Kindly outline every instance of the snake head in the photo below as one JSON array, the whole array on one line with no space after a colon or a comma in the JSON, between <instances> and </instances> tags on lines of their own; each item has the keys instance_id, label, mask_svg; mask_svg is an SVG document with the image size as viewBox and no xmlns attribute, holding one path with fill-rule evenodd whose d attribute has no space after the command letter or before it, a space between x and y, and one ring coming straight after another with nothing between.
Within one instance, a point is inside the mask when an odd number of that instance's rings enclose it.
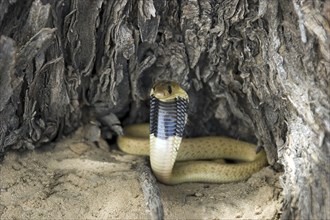
<instances>
[{"instance_id":1,"label":"snake head","mask_svg":"<svg viewBox=\"0 0 330 220\"><path fill-rule=\"evenodd\" d=\"M155 83L151 90L150 96L154 96L158 99L164 102L172 101L179 97L184 99L188 100L188 94L182 89L178 83L171 81L162 81Z\"/></svg>"}]
</instances>

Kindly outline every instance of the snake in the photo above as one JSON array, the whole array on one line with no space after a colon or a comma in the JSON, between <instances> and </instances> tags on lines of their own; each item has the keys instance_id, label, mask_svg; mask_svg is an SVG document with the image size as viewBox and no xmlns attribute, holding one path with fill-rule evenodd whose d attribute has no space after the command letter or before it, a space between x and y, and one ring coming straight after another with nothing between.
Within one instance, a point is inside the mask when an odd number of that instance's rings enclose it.
<instances>
[{"instance_id":1,"label":"snake","mask_svg":"<svg viewBox=\"0 0 330 220\"><path fill-rule=\"evenodd\" d=\"M188 182L223 183L236 182L246 180L254 173L259 171L268 164L265 151L262 149L257 152L255 145L250 143L223 136L207 136L201 137L183 138L185 125L187 121L187 111L189 100L187 92L177 83L173 81L160 81L155 83L151 89L150 96L150 123L129 125L124 128L124 135L117 137L117 144L119 149L126 153L145 156L149 156L151 168L155 176L159 182L169 185L178 184Z\"/></svg>"}]
</instances>

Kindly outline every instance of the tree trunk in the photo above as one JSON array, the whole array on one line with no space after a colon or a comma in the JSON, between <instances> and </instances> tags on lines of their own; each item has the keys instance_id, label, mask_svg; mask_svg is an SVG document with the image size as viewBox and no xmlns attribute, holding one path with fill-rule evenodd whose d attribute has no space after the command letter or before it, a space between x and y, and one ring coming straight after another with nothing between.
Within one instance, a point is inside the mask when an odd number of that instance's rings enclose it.
<instances>
[{"instance_id":1,"label":"tree trunk","mask_svg":"<svg viewBox=\"0 0 330 220\"><path fill-rule=\"evenodd\" d=\"M0 150L2 154L10 149L33 149L72 132L83 122L96 118L104 127L120 133L116 118L125 123L148 121L148 95L151 85L158 80L168 79L179 82L190 94L189 122L186 130L188 136L222 134L251 141L258 140L258 145L265 148L270 165L283 164L284 172L281 181L285 198L282 219L330 219L330 106L330 48L329 44L330 26L330 1L324 1L246 1L240 0L228 1L194 0L171 1L151 0L130 1L124 0L112 1L96 0L92 1L2 0L0 6Z\"/></svg>"}]
</instances>

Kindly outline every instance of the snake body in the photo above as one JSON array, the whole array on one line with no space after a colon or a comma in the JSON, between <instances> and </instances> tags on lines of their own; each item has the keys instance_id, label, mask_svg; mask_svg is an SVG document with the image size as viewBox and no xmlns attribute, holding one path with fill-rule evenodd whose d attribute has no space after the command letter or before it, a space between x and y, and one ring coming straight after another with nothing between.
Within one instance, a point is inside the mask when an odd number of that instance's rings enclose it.
<instances>
[{"instance_id":1,"label":"snake body","mask_svg":"<svg viewBox=\"0 0 330 220\"><path fill-rule=\"evenodd\" d=\"M186 182L202 182L223 183L244 180L248 178L267 164L266 154L263 150L256 154L255 145L245 142L225 137L216 136L182 139L184 128L187 118L186 111L189 99L187 94L176 82L170 82L164 81L155 84L151 91L150 100L150 124L144 124L130 125L124 129L125 135L118 137L117 143L120 149L127 153L141 155L149 155L152 169L157 179L161 182L167 184L176 184ZM236 163L227 164L218 160L220 158L234 160Z\"/></svg>"}]
</instances>

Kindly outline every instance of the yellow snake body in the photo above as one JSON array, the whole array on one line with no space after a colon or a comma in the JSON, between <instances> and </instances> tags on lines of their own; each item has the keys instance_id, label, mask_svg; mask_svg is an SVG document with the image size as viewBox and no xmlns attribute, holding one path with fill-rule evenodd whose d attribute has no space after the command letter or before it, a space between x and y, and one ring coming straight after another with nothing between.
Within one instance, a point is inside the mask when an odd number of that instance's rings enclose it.
<instances>
[{"instance_id":1,"label":"yellow snake body","mask_svg":"<svg viewBox=\"0 0 330 220\"><path fill-rule=\"evenodd\" d=\"M130 125L124 129L125 135L118 138L117 143L120 149L127 153L141 155L149 155L153 172L159 181L168 184L176 184L186 182L202 182L223 183L244 180L248 178L267 164L266 156L264 151L256 153L255 145L245 142L229 138L217 136L208 137L188 138L182 139L183 127L181 131L182 123L184 126L186 119L186 113L184 108L187 103L188 96L184 90L177 84L173 82L162 82L155 85L151 92L151 124L144 124ZM218 160L220 158L233 160L237 162L228 164ZM155 102L158 99L163 102Z\"/></svg>"}]
</instances>

